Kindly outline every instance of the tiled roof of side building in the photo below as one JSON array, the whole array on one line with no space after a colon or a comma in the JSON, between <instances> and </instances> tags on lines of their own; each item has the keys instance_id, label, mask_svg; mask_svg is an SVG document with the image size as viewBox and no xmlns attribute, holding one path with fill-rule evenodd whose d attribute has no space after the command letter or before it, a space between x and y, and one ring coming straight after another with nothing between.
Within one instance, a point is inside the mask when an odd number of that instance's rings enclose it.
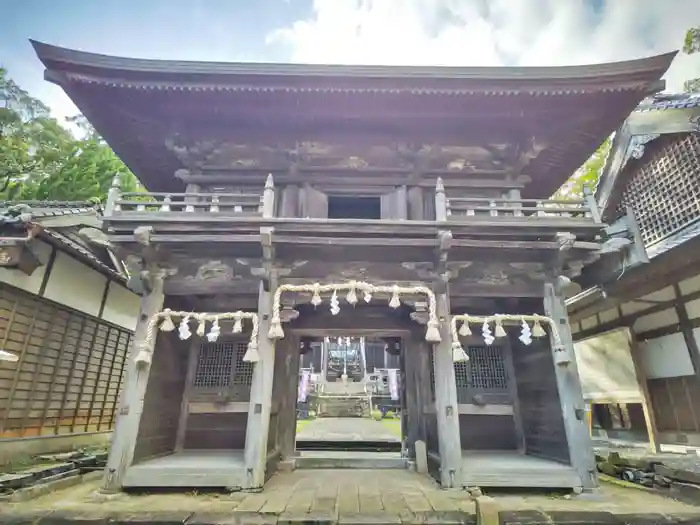
<instances>
[{"instance_id":1,"label":"tiled roof of side building","mask_svg":"<svg viewBox=\"0 0 700 525\"><path fill-rule=\"evenodd\" d=\"M81 225L87 227L95 227L99 225L102 209L99 202L83 201L36 201L0 201L0 236L3 219L17 219L17 208L22 207L32 216L29 220L43 226L43 230L39 237L44 236L49 242L56 243L65 247L67 251L72 252L83 258L85 262L123 281L124 275L114 265L106 251L89 243L78 235L78 230ZM60 225L42 225L43 222L48 222L53 219L62 217L69 218L73 217L77 220Z\"/></svg>"}]
</instances>

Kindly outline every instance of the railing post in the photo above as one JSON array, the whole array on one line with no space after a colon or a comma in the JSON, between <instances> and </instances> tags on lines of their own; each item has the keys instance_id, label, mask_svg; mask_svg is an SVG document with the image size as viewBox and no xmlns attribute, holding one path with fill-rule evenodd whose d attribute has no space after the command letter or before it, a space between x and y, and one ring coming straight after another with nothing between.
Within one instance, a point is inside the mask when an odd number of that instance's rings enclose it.
<instances>
[{"instance_id":1,"label":"railing post","mask_svg":"<svg viewBox=\"0 0 700 525\"><path fill-rule=\"evenodd\" d=\"M490 211L490 216L498 216L498 210L496 209L497 205L495 200L491 200L489 203Z\"/></svg>"},{"instance_id":2,"label":"railing post","mask_svg":"<svg viewBox=\"0 0 700 525\"><path fill-rule=\"evenodd\" d=\"M583 190L586 204L590 212L591 216L596 223L602 223L602 219L600 211L597 206L597 203L595 199L595 196L591 190L588 186L584 186Z\"/></svg>"},{"instance_id":3,"label":"railing post","mask_svg":"<svg viewBox=\"0 0 700 525\"><path fill-rule=\"evenodd\" d=\"M194 203L198 203L198 197L190 195L186 195L184 199L185 206L184 211L187 212L194 212L195 208ZM187 184L185 191L186 194L198 193L200 190L200 185L189 183L191 184Z\"/></svg>"},{"instance_id":4,"label":"railing post","mask_svg":"<svg viewBox=\"0 0 700 525\"><path fill-rule=\"evenodd\" d=\"M519 188L512 188L508 190L507 195L508 200L513 201L509 205L514 208L514 216L518 217L523 215L521 197L521 193Z\"/></svg>"},{"instance_id":5,"label":"railing post","mask_svg":"<svg viewBox=\"0 0 700 525\"><path fill-rule=\"evenodd\" d=\"M162 203L159 209L160 212L170 212L171 210L171 205L172 199L170 195L166 195L164 198Z\"/></svg>"},{"instance_id":6,"label":"railing post","mask_svg":"<svg viewBox=\"0 0 700 525\"><path fill-rule=\"evenodd\" d=\"M437 222L444 222L447 220L448 212L448 204L442 179L438 177L436 182L435 197L435 217Z\"/></svg>"},{"instance_id":7,"label":"railing post","mask_svg":"<svg viewBox=\"0 0 700 525\"><path fill-rule=\"evenodd\" d=\"M209 211L212 213L216 213L220 211L219 204L219 198L216 194L211 197L211 201Z\"/></svg>"},{"instance_id":8,"label":"railing post","mask_svg":"<svg viewBox=\"0 0 700 525\"><path fill-rule=\"evenodd\" d=\"M538 208L536 215L537 216L541 217L546 215L547 212L543 211L545 210L539 209L544 207L544 205L543 201L539 200L536 203L536 208Z\"/></svg>"},{"instance_id":9,"label":"railing post","mask_svg":"<svg viewBox=\"0 0 700 525\"><path fill-rule=\"evenodd\" d=\"M120 183L120 179L119 175L115 175L112 181L111 187L108 191L107 197L104 208L103 212L103 216L106 217L113 215L115 211L119 211L120 207L117 203L121 196Z\"/></svg>"},{"instance_id":10,"label":"railing post","mask_svg":"<svg viewBox=\"0 0 700 525\"><path fill-rule=\"evenodd\" d=\"M267 178L266 181L263 194L262 211L262 216L265 218L270 218L274 216L275 202L275 192L273 178L272 174L270 173Z\"/></svg>"}]
</instances>

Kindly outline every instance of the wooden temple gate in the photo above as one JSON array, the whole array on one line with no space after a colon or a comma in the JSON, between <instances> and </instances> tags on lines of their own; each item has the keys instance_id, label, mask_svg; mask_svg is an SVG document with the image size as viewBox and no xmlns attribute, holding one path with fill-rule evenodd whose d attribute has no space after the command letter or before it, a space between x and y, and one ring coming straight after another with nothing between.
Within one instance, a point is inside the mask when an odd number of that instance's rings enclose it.
<instances>
[{"instance_id":1,"label":"wooden temple gate","mask_svg":"<svg viewBox=\"0 0 700 525\"><path fill-rule=\"evenodd\" d=\"M571 342L557 278L543 283L543 321L557 319L556 332L565 348L560 358L551 343L523 343L510 328L506 334L497 316L488 319L496 329L498 344L470 334L466 337L455 336L449 309L449 284L444 279L407 285L367 283L355 280L328 283L328 277L301 284L280 283L279 269L271 265L260 283L257 313L232 312L219 314L216 342L204 342L209 326L184 312L177 313L198 328L190 345L164 332L157 339L152 320L177 314L166 307L164 286L178 274L160 263L153 230L136 227L135 240L157 264L156 270L142 267L134 285L143 289L142 321L135 335L135 348L142 346L154 357L132 361L124 397L120 425L116 430L105 487L138 486L218 486L260 488L281 462L295 459L296 400L301 338L336 333L401 337L407 400L404 443L415 458L415 441L425 442L429 469L445 487L491 483L529 485L578 486L595 483L577 376L569 354ZM143 205L114 189L110 195L106 219L115 229L123 227L116 221L136 213L172 214L173 198L163 204ZM268 177L260 208L260 219L273 218L275 194L272 178ZM513 466L510 462L526 453L559 462L549 469L538 465ZM230 324L236 315L253 315L259 325L252 334L240 327L231 331ZM434 204L438 216L448 222L447 201L439 181ZM451 235L441 228L438 233L438 259L450 250ZM462 361L454 344L460 338L473 359ZM577 209L586 224L599 229L594 214ZM573 408L573 417L567 421L561 416L563 404ZM195 194L186 206L199 207L202 196ZM492 449L514 453L500 456L480 454ZM270 233L269 227L260 227L261 244ZM483 469L494 468L493 478L478 473ZM174 451L164 458L140 461ZM144 398L143 412L138 411L139 399ZM330 311L320 306L330 303Z\"/></svg>"},{"instance_id":2,"label":"wooden temple gate","mask_svg":"<svg viewBox=\"0 0 700 525\"><path fill-rule=\"evenodd\" d=\"M34 42L50 80L62 86L151 192L128 194L113 186L106 205L103 228L129 265L130 286L142 295L140 318L135 334L104 484L107 491L132 486L216 486L258 490L281 462L294 458L295 395L301 336L333 330L401 336L407 410L404 437L410 456L418 440L426 443L429 469L444 487L475 486L593 487L597 482L564 301L564 290L588 263L608 257L617 258L592 197L559 201L547 199L647 94L657 89L673 55L613 65L542 69L405 68L201 63L139 61L72 51Z\"/></svg>"}]
</instances>

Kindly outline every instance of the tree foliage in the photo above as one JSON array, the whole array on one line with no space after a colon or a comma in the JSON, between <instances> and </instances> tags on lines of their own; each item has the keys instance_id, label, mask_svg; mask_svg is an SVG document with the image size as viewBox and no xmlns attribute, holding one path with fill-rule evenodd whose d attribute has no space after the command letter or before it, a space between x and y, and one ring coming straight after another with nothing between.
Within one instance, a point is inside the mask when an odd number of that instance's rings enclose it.
<instances>
[{"instance_id":1,"label":"tree foliage","mask_svg":"<svg viewBox=\"0 0 700 525\"><path fill-rule=\"evenodd\" d=\"M119 176L124 191L136 191L139 186L137 179L81 115L68 119L81 133L77 136L50 116L49 108L38 100L32 97L9 77L5 69L0 68L0 200L60 200L83 201L95 199L103 200L115 175Z\"/></svg>"},{"instance_id":2,"label":"tree foliage","mask_svg":"<svg viewBox=\"0 0 700 525\"><path fill-rule=\"evenodd\" d=\"M691 28L686 32L683 49L686 54L693 54L700 51L700 26ZM688 79L684 84L684 91L692 93L700 92L700 78Z\"/></svg>"},{"instance_id":3,"label":"tree foliage","mask_svg":"<svg viewBox=\"0 0 700 525\"><path fill-rule=\"evenodd\" d=\"M592 192L596 188L599 178L602 173L611 145L611 139L607 138L599 147L596 151L584 164L553 196L554 199L571 200L583 199L584 195L584 188L588 187Z\"/></svg>"}]
</instances>

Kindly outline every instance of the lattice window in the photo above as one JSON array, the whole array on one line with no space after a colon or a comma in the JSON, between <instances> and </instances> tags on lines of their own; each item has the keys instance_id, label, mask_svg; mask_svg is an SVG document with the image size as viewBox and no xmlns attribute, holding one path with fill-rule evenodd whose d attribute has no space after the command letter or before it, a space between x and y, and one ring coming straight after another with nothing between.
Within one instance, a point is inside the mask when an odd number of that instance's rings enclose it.
<instances>
[{"instance_id":1,"label":"lattice window","mask_svg":"<svg viewBox=\"0 0 700 525\"><path fill-rule=\"evenodd\" d=\"M238 343L234 343L236 352L235 356L236 360L235 365L235 372L233 376L233 385L252 385L252 379L253 375L254 363L242 361L247 349L247 342L240 342Z\"/></svg>"},{"instance_id":2,"label":"lattice window","mask_svg":"<svg viewBox=\"0 0 700 525\"><path fill-rule=\"evenodd\" d=\"M229 386L235 357L236 343L223 343L203 344L200 349L199 357L195 374L193 386L197 388L213 388Z\"/></svg>"},{"instance_id":3,"label":"lattice window","mask_svg":"<svg viewBox=\"0 0 700 525\"><path fill-rule=\"evenodd\" d=\"M634 174L627 184L617 212L622 216L626 206L631 206L637 219L645 245L648 246L660 241L700 218L700 136L696 134L674 134L662 137L647 145L647 154L639 161L630 163L627 169L634 170Z\"/></svg>"},{"instance_id":4,"label":"lattice window","mask_svg":"<svg viewBox=\"0 0 700 525\"><path fill-rule=\"evenodd\" d=\"M503 391L508 389L508 377L502 348L498 346L470 346L467 350L470 360L466 362L459 362L454 364L455 370L456 384L458 389L471 389L493 391Z\"/></svg>"}]
</instances>

